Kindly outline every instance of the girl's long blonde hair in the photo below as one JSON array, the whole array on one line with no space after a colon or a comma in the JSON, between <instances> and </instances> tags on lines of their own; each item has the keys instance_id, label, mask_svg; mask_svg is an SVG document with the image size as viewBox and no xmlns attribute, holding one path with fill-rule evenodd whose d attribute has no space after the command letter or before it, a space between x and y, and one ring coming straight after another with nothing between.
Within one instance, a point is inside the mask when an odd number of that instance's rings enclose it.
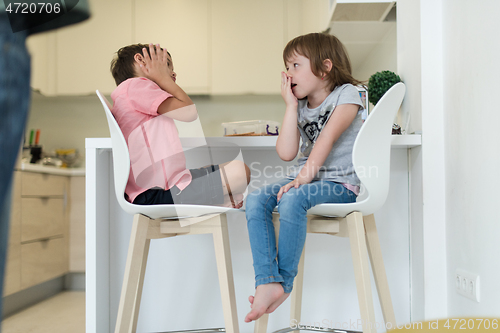
<instances>
[{"instance_id":1,"label":"girl's long blonde hair","mask_svg":"<svg viewBox=\"0 0 500 333\"><path fill-rule=\"evenodd\" d=\"M298 54L308 58L310 61L312 73L318 77L324 76L329 84L330 91L332 91L337 87L347 83L355 85L364 85L364 83L353 78L351 66L349 58L345 48L338 38L332 35L324 33L312 33L299 36L288 42L283 52L283 59L285 63L295 54ZM328 58L332 63L332 69L328 72L322 63Z\"/></svg>"}]
</instances>

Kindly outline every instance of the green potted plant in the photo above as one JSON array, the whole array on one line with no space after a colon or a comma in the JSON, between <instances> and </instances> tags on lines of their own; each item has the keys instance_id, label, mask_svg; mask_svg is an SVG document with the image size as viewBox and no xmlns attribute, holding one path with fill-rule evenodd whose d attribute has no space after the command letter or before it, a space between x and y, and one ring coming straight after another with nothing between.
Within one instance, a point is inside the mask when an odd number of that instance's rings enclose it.
<instances>
[{"instance_id":1,"label":"green potted plant","mask_svg":"<svg viewBox=\"0 0 500 333\"><path fill-rule=\"evenodd\" d=\"M369 80L368 85L369 98L369 102L375 105L385 93L388 90L397 83L401 81L400 77L391 71L381 71L383 72L378 72L372 75Z\"/></svg>"},{"instance_id":2,"label":"green potted plant","mask_svg":"<svg viewBox=\"0 0 500 333\"><path fill-rule=\"evenodd\" d=\"M386 70L387 71L378 72L374 74L369 78L368 87L369 102L376 105L382 96L394 85L399 82L402 82L399 76L393 72ZM401 127L395 123L393 126L393 134L401 134Z\"/></svg>"}]
</instances>

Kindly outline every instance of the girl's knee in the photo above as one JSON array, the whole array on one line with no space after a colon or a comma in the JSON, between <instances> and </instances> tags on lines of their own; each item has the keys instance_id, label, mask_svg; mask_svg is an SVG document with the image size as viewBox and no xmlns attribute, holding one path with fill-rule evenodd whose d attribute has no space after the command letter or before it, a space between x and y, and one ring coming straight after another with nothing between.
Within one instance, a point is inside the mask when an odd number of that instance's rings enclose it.
<instances>
[{"instance_id":1,"label":"girl's knee","mask_svg":"<svg viewBox=\"0 0 500 333\"><path fill-rule=\"evenodd\" d=\"M264 204L262 196L260 195L261 193L260 188L252 192L248 194L248 195L246 198L246 208L248 209L253 208L258 206L262 206Z\"/></svg>"},{"instance_id":2,"label":"girl's knee","mask_svg":"<svg viewBox=\"0 0 500 333\"><path fill-rule=\"evenodd\" d=\"M309 201L307 197L298 192L298 189L292 189L287 192L283 194L278 204L278 210L280 214L284 213L284 214L297 211L297 209L308 210L309 208Z\"/></svg>"}]
</instances>

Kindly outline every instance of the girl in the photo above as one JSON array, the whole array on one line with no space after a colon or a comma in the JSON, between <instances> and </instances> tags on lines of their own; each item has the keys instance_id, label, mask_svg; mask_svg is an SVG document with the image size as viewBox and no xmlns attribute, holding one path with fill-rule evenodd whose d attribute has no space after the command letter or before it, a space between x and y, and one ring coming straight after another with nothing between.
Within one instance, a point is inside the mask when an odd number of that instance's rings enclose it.
<instances>
[{"instance_id":1,"label":"girl","mask_svg":"<svg viewBox=\"0 0 500 333\"><path fill-rule=\"evenodd\" d=\"M276 150L282 160L292 161L299 151L299 141L302 137L298 163L285 179L252 192L247 198L246 214L254 265L256 284L255 297L249 297L252 309L245 318L245 322L256 320L264 314L273 312L290 294L305 240L307 229L307 212L309 208L322 203L354 203L358 194L360 182L354 171L352 160L352 150L355 139L362 124L361 115L364 107L355 86L362 83L352 77L349 59L344 47L335 36L321 33L313 33L292 39L284 49L283 57L287 72L282 72L281 93L286 105L282 128L277 141ZM277 250L271 213L277 205L280 216L279 246Z\"/></svg>"}]
</instances>

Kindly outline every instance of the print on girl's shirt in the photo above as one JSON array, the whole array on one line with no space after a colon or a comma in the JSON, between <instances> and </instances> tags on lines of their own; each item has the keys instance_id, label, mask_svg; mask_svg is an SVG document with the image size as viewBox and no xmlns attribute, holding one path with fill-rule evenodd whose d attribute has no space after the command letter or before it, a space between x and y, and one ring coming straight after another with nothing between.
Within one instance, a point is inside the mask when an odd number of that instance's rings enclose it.
<instances>
[{"instance_id":1,"label":"print on girl's shirt","mask_svg":"<svg viewBox=\"0 0 500 333\"><path fill-rule=\"evenodd\" d=\"M329 116L336 107L332 104L323 108L319 113L312 121L308 122L304 120L298 124L303 130L309 140L313 143L316 141L321 131L329 118Z\"/></svg>"}]
</instances>

